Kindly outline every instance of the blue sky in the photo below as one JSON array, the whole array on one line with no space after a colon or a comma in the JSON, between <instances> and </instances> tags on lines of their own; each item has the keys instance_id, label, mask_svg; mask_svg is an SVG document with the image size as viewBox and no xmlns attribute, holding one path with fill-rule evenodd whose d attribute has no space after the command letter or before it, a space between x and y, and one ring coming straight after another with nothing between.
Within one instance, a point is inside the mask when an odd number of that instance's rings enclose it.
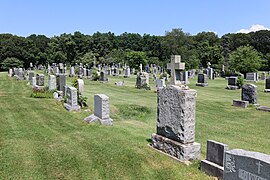
<instances>
[{"instance_id":1,"label":"blue sky","mask_svg":"<svg viewBox=\"0 0 270 180\"><path fill-rule=\"evenodd\" d=\"M243 29L249 29L252 25L258 24L270 29L270 1L268 0L177 0L85 0L0 0L0 33L10 33L23 36L27 36L31 34L43 34L50 37L54 35L59 35L63 33L72 33L76 31L91 35L95 32L112 32L118 35L124 32L157 35L164 35L166 31L170 31L174 28L182 28L184 32L187 32L193 35L203 31L212 31L221 36L227 33L233 33Z\"/></svg>"}]
</instances>

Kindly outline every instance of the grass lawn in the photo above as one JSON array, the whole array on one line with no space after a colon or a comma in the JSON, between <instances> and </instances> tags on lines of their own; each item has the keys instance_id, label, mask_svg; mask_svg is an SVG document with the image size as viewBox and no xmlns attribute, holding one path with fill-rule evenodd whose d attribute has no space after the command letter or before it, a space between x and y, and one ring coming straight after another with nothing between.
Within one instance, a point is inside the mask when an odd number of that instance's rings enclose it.
<instances>
[{"instance_id":1,"label":"grass lawn","mask_svg":"<svg viewBox=\"0 0 270 180\"><path fill-rule=\"evenodd\" d=\"M194 161L192 165L186 166L148 147L151 134L156 132L157 95L153 90L149 91L135 89L135 76L125 79L125 86L115 86L114 83L124 79L116 77L109 77L109 83L106 84L85 80L85 94L88 98L89 110L84 109L79 113L69 112L64 109L61 103L53 99L46 99L30 98L31 87L27 85L28 81L17 81L13 78L8 77L6 73L0 73L0 175L0 179L190 179L213 179L199 170L199 161ZM206 141L210 139L228 144L230 149L239 148L270 154L270 112L257 111L253 106L243 109L232 106L232 99L240 99L241 90L230 91L225 89L227 82L223 79L209 80L209 87L196 87L196 78L191 80L189 87L197 90L196 121L196 142L201 143L201 159L205 159L206 153ZM93 98L95 93L103 93L110 97L110 113L114 126L102 126L98 124L87 124L82 120L93 112ZM270 106L270 94L264 93L264 81L257 83L259 93L258 104L265 106ZM71 79L67 78L68 84L71 85ZM152 80L150 86L154 89L154 84Z\"/></svg>"}]
</instances>

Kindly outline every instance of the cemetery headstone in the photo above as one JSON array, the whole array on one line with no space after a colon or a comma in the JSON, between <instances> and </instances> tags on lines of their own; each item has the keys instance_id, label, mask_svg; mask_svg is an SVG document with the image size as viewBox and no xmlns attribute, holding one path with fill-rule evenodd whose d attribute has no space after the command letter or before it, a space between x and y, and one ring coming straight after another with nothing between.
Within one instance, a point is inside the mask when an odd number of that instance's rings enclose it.
<instances>
[{"instance_id":1,"label":"cemetery headstone","mask_svg":"<svg viewBox=\"0 0 270 180\"><path fill-rule=\"evenodd\" d=\"M113 125L113 120L110 118L109 113L110 112L109 105L109 97L104 94L95 94L94 97L94 114L91 115L83 119L89 123L95 122L99 121L102 125Z\"/></svg>"},{"instance_id":2,"label":"cemetery headstone","mask_svg":"<svg viewBox=\"0 0 270 180\"><path fill-rule=\"evenodd\" d=\"M64 89L65 84L66 86L66 78L65 74L58 74L56 77L56 82L57 90L59 91L63 91Z\"/></svg>"},{"instance_id":3,"label":"cemetery headstone","mask_svg":"<svg viewBox=\"0 0 270 180\"><path fill-rule=\"evenodd\" d=\"M264 92L270 92L270 79L268 77L265 81L265 88Z\"/></svg>"},{"instance_id":4,"label":"cemetery headstone","mask_svg":"<svg viewBox=\"0 0 270 180\"><path fill-rule=\"evenodd\" d=\"M224 161L225 151L229 150L228 145L211 140L209 140L207 141L207 145L206 160L201 160L201 170L207 173L208 175L217 177L220 179L224 178L223 177L224 166L223 168Z\"/></svg>"},{"instance_id":5,"label":"cemetery headstone","mask_svg":"<svg viewBox=\"0 0 270 180\"><path fill-rule=\"evenodd\" d=\"M67 87L66 94L66 103L64 103L64 107L69 111L80 111L81 107L78 105L77 100L77 89L74 87L69 87L71 86Z\"/></svg>"},{"instance_id":6,"label":"cemetery headstone","mask_svg":"<svg viewBox=\"0 0 270 180\"><path fill-rule=\"evenodd\" d=\"M183 84L181 82L180 75L180 71L185 69L185 63L181 63L181 56L179 55L172 55L171 58L171 63L168 63L166 68L171 70L171 85L179 85Z\"/></svg>"},{"instance_id":7,"label":"cemetery headstone","mask_svg":"<svg viewBox=\"0 0 270 180\"><path fill-rule=\"evenodd\" d=\"M81 79L77 79L78 87L79 93L81 93L81 95L84 95L84 81Z\"/></svg>"},{"instance_id":8,"label":"cemetery headstone","mask_svg":"<svg viewBox=\"0 0 270 180\"><path fill-rule=\"evenodd\" d=\"M166 88L165 79L157 79L156 82L156 88L158 92L160 89Z\"/></svg>"},{"instance_id":9,"label":"cemetery headstone","mask_svg":"<svg viewBox=\"0 0 270 180\"><path fill-rule=\"evenodd\" d=\"M125 78L129 78L130 76L130 68L128 66L125 70L125 75L124 76Z\"/></svg>"},{"instance_id":10,"label":"cemetery headstone","mask_svg":"<svg viewBox=\"0 0 270 180\"><path fill-rule=\"evenodd\" d=\"M232 149L234 150L229 150L225 152L224 172L223 179L226 180L269 180L270 178L270 155L265 154L257 152L247 151L240 149Z\"/></svg>"},{"instance_id":11,"label":"cemetery headstone","mask_svg":"<svg viewBox=\"0 0 270 180\"><path fill-rule=\"evenodd\" d=\"M261 76L261 80L265 80L266 78L266 73L264 72L262 72Z\"/></svg>"},{"instance_id":12,"label":"cemetery headstone","mask_svg":"<svg viewBox=\"0 0 270 180\"><path fill-rule=\"evenodd\" d=\"M30 82L35 75L36 74L32 71L30 71L29 74L29 81L30 79Z\"/></svg>"},{"instance_id":13,"label":"cemetery headstone","mask_svg":"<svg viewBox=\"0 0 270 180\"><path fill-rule=\"evenodd\" d=\"M246 73L246 81L253 82L257 82L257 73Z\"/></svg>"},{"instance_id":14,"label":"cemetery headstone","mask_svg":"<svg viewBox=\"0 0 270 180\"><path fill-rule=\"evenodd\" d=\"M101 70L100 75L99 81L102 82L108 82L108 79L106 74L103 70L102 72Z\"/></svg>"},{"instance_id":15,"label":"cemetery headstone","mask_svg":"<svg viewBox=\"0 0 270 180\"><path fill-rule=\"evenodd\" d=\"M45 81L45 77L44 74L37 74L36 79L36 85L39 86L44 86L45 84L44 85Z\"/></svg>"},{"instance_id":16,"label":"cemetery headstone","mask_svg":"<svg viewBox=\"0 0 270 180\"><path fill-rule=\"evenodd\" d=\"M70 69L70 75L68 76L73 77L75 76L75 68L72 66Z\"/></svg>"},{"instance_id":17,"label":"cemetery headstone","mask_svg":"<svg viewBox=\"0 0 270 180\"><path fill-rule=\"evenodd\" d=\"M237 83L238 77L236 77L232 76L228 78L228 84L226 88L226 89L233 90L239 89L238 88Z\"/></svg>"},{"instance_id":18,"label":"cemetery headstone","mask_svg":"<svg viewBox=\"0 0 270 180\"><path fill-rule=\"evenodd\" d=\"M196 85L197 86L202 86L203 87L208 86L207 78L208 78L206 74L198 74L198 79Z\"/></svg>"},{"instance_id":19,"label":"cemetery headstone","mask_svg":"<svg viewBox=\"0 0 270 180\"><path fill-rule=\"evenodd\" d=\"M48 86L49 86L49 90L53 90L56 89L56 79L55 75L49 75Z\"/></svg>"},{"instance_id":20,"label":"cemetery headstone","mask_svg":"<svg viewBox=\"0 0 270 180\"><path fill-rule=\"evenodd\" d=\"M31 83L33 88L34 87L36 86L36 77L32 77Z\"/></svg>"},{"instance_id":21,"label":"cemetery headstone","mask_svg":"<svg viewBox=\"0 0 270 180\"><path fill-rule=\"evenodd\" d=\"M196 99L197 90L192 90L187 88L187 87L171 85L169 87L161 89L158 93L157 134L152 134L152 147L157 149L177 158L181 161L187 161L201 158L200 157L200 144L195 142L195 121Z\"/></svg>"},{"instance_id":22,"label":"cemetery headstone","mask_svg":"<svg viewBox=\"0 0 270 180\"><path fill-rule=\"evenodd\" d=\"M256 104L257 102L258 94L258 90L257 86L256 86L253 84L246 84L242 86L242 100L247 101L252 104Z\"/></svg>"},{"instance_id":23,"label":"cemetery headstone","mask_svg":"<svg viewBox=\"0 0 270 180\"><path fill-rule=\"evenodd\" d=\"M139 89L150 89L149 84L149 74L145 72L141 72L143 73L138 73L137 76L136 81L136 85L135 87Z\"/></svg>"}]
</instances>

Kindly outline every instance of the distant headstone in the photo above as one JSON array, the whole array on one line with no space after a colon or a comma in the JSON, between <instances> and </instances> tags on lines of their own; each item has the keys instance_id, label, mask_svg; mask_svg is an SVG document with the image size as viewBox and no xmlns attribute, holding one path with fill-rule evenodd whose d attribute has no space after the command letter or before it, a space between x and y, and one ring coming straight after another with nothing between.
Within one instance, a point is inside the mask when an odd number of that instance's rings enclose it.
<instances>
[{"instance_id":1,"label":"distant headstone","mask_svg":"<svg viewBox=\"0 0 270 180\"><path fill-rule=\"evenodd\" d=\"M246 81L256 82L257 80L257 73L246 73Z\"/></svg>"},{"instance_id":2,"label":"distant headstone","mask_svg":"<svg viewBox=\"0 0 270 180\"><path fill-rule=\"evenodd\" d=\"M78 105L77 100L77 89L74 87L67 87L66 94L66 103L64 103L64 107L69 111L80 111L81 107Z\"/></svg>"},{"instance_id":3,"label":"distant headstone","mask_svg":"<svg viewBox=\"0 0 270 180\"><path fill-rule=\"evenodd\" d=\"M197 86L202 86L203 87L208 86L207 78L208 78L206 74L198 74L198 79L196 85Z\"/></svg>"},{"instance_id":4,"label":"distant headstone","mask_svg":"<svg viewBox=\"0 0 270 180\"><path fill-rule=\"evenodd\" d=\"M56 79L55 75L49 75L48 83L49 89L49 90L53 90L56 89Z\"/></svg>"},{"instance_id":5,"label":"distant headstone","mask_svg":"<svg viewBox=\"0 0 270 180\"><path fill-rule=\"evenodd\" d=\"M161 89L166 88L165 79L157 79L156 82L156 87L157 91Z\"/></svg>"},{"instance_id":6,"label":"distant headstone","mask_svg":"<svg viewBox=\"0 0 270 180\"><path fill-rule=\"evenodd\" d=\"M265 88L264 92L270 92L270 79L268 77L265 81Z\"/></svg>"},{"instance_id":7,"label":"distant headstone","mask_svg":"<svg viewBox=\"0 0 270 180\"><path fill-rule=\"evenodd\" d=\"M179 55L172 55L171 58L171 63L168 63L166 68L171 70L171 85L182 85L181 80L181 78L180 71L185 69L185 63L181 63L181 56Z\"/></svg>"},{"instance_id":8,"label":"distant headstone","mask_svg":"<svg viewBox=\"0 0 270 180\"><path fill-rule=\"evenodd\" d=\"M228 86L225 88L231 90L235 90L238 89L237 83L238 77L236 77L232 76L228 78Z\"/></svg>"},{"instance_id":9,"label":"distant headstone","mask_svg":"<svg viewBox=\"0 0 270 180\"><path fill-rule=\"evenodd\" d=\"M209 175L217 177L220 179L224 178L223 177L224 166L223 168L224 161L225 151L229 150L228 145L211 140L209 140L207 141L207 145L206 160L201 160L201 170L205 172Z\"/></svg>"},{"instance_id":10,"label":"distant headstone","mask_svg":"<svg viewBox=\"0 0 270 180\"><path fill-rule=\"evenodd\" d=\"M64 87L66 84L66 78L65 74L59 74L56 76L56 80L57 90L60 91L64 91Z\"/></svg>"},{"instance_id":11,"label":"distant headstone","mask_svg":"<svg viewBox=\"0 0 270 180\"><path fill-rule=\"evenodd\" d=\"M135 87L139 89L147 89L149 86L149 74L145 72L141 73L138 73L137 76L136 81L136 85Z\"/></svg>"},{"instance_id":12,"label":"distant headstone","mask_svg":"<svg viewBox=\"0 0 270 180\"><path fill-rule=\"evenodd\" d=\"M29 81L30 79L30 82L35 75L36 74L32 71L30 71L29 74Z\"/></svg>"},{"instance_id":13,"label":"distant headstone","mask_svg":"<svg viewBox=\"0 0 270 180\"><path fill-rule=\"evenodd\" d=\"M75 76L75 68L72 66L70 69L70 75L68 76L73 77Z\"/></svg>"},{"instance_id":14,"label":"distant headstone","mask_svg":"<svg viewBox=\"0 0 270 180\"><path fill-rule=\"evenodd\" d=\"M130 68L128 66L125 70L125 75L124 76L125 78L129 78L130 76Z\"/></svg>"},{"instance_id":15,"label":"distant headstone","mask_svg":"<svg viewBox=\"0 0 270 180\"><path fill-rule=\"evenodd\" d=\"M36 77L32 77L31 83L32 87L35 87L36 85Z\"/></svg>"},{"instance_id":16,"label":"distant headstone","mask_svg":"<svg viewBox=\"0 0 270 180\"><path fill-rule=\"evenodd\" d=\"M39 86L44 86L45 84L44 85L45 78L44 74L37 74L36 79L36 85Z\"/></svg>"},{"instance_id":17,"label":"distant headstone","mask_svg":"<svg viewBox=\"0 0 270 180\"><path fill-rule=\"evenodd\" d=\"M152 147L153 147L166 153L177 158L182 161L187 161L201 158L200 157L200 144L195 142L195 120L196 98L197 90L192 90L187 88L183 86L178 86L172 85L158 91L158 104L157 127L157 134L152 134Z\"/></svg>"},{"instance_id":18,"label":"distant headstone","mask_svg":"<svg viewBox=\"0 0 270 180\"><path fill-rule=\"evenodd\" d=\"M13 71L14 70L10 69L9 70L8 76L11 77L13 76Z\"/></svg>"},{"instance_id":19,"label":"distant headstone","mask_svg":"<svg viewBox=\"0 0 270 180\"><path fill-rule=\"evenodd\" d=\"M233 102L233 106L244 108L247 108L249 104L249 102L248 101L240 100L235 100L234 98Z\"/></svg>"},{"instance_id":20,"label":"distant headstone","mask_svg":"<svg viewBox=\"0 0 270 180\"><path fill-rule=\"evenodd\" d=\"M100 75L99 81L102 82L108 82L107 74L103 71L102 72L101 70Z\"/></svg>"},{"instance_id":21,"label":"distant headstone","mask_svg":"<svg viewBox=\"0 0 270 180\"><path fill-rule=\"evenodd\" d=\"M79 94L80 92L82 96L83 94L84 96L84 81L81 79L77 79L78 85Z\"/></svg>"},{"instance_id":22,"label":"distant headstone","mask_svg":"<svg viewBox=\"0 0 270 180\"><path fill-rule=\"evenodd\" d=\"M252 104L256 104L257 103L258 91L257 86L256 86L253 84L246 84L242 86L242 100L247 101Z\"/></svg>"},{"instance_id":23,"label":"distant headstone","mask_svg":"<svg viewBox=\"0 0 270 180\"><path fill-rule=\"evenodd\" d=\"M224 172L223 179L226 180L269 180L270 178L270 155L265 154L257 152L247 151L239 149L232 149L234 150L229 150L225 152Z\"/></svg>"},{"instance_id":24,"label":"distant headstone","mask_svg":"<svg viewBox=\"0 0 270 180\"><path fill-rule=\"evenodd\" d=\"M110 117L109 115L110 111L109 106L109 97L103 94L95 94L94 97L94 114L91 115L83 119L89 123L95 122L99 121L102 125L113 125L113 121Z\"/></svg>"}]
</instances>

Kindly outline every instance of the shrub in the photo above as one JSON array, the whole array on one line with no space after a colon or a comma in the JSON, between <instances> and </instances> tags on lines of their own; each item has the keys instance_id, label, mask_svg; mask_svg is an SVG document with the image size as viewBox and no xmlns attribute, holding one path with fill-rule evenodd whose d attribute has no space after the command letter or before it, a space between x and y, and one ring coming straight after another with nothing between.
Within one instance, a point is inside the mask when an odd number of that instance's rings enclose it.
<instances>
[{"instance_id":1,"label":"shrub","mask_svg":"<svg viewBox=\"0 0 270 180\"><path fill-rule=\"evenodd\" d=\"M53 92L54 94L55 90L49 90L47 86L43 88L37 88L35 86L32 90L32 92L30 96L30 97L37 98L53 98Z\"/></svg>"}]
</instances>

